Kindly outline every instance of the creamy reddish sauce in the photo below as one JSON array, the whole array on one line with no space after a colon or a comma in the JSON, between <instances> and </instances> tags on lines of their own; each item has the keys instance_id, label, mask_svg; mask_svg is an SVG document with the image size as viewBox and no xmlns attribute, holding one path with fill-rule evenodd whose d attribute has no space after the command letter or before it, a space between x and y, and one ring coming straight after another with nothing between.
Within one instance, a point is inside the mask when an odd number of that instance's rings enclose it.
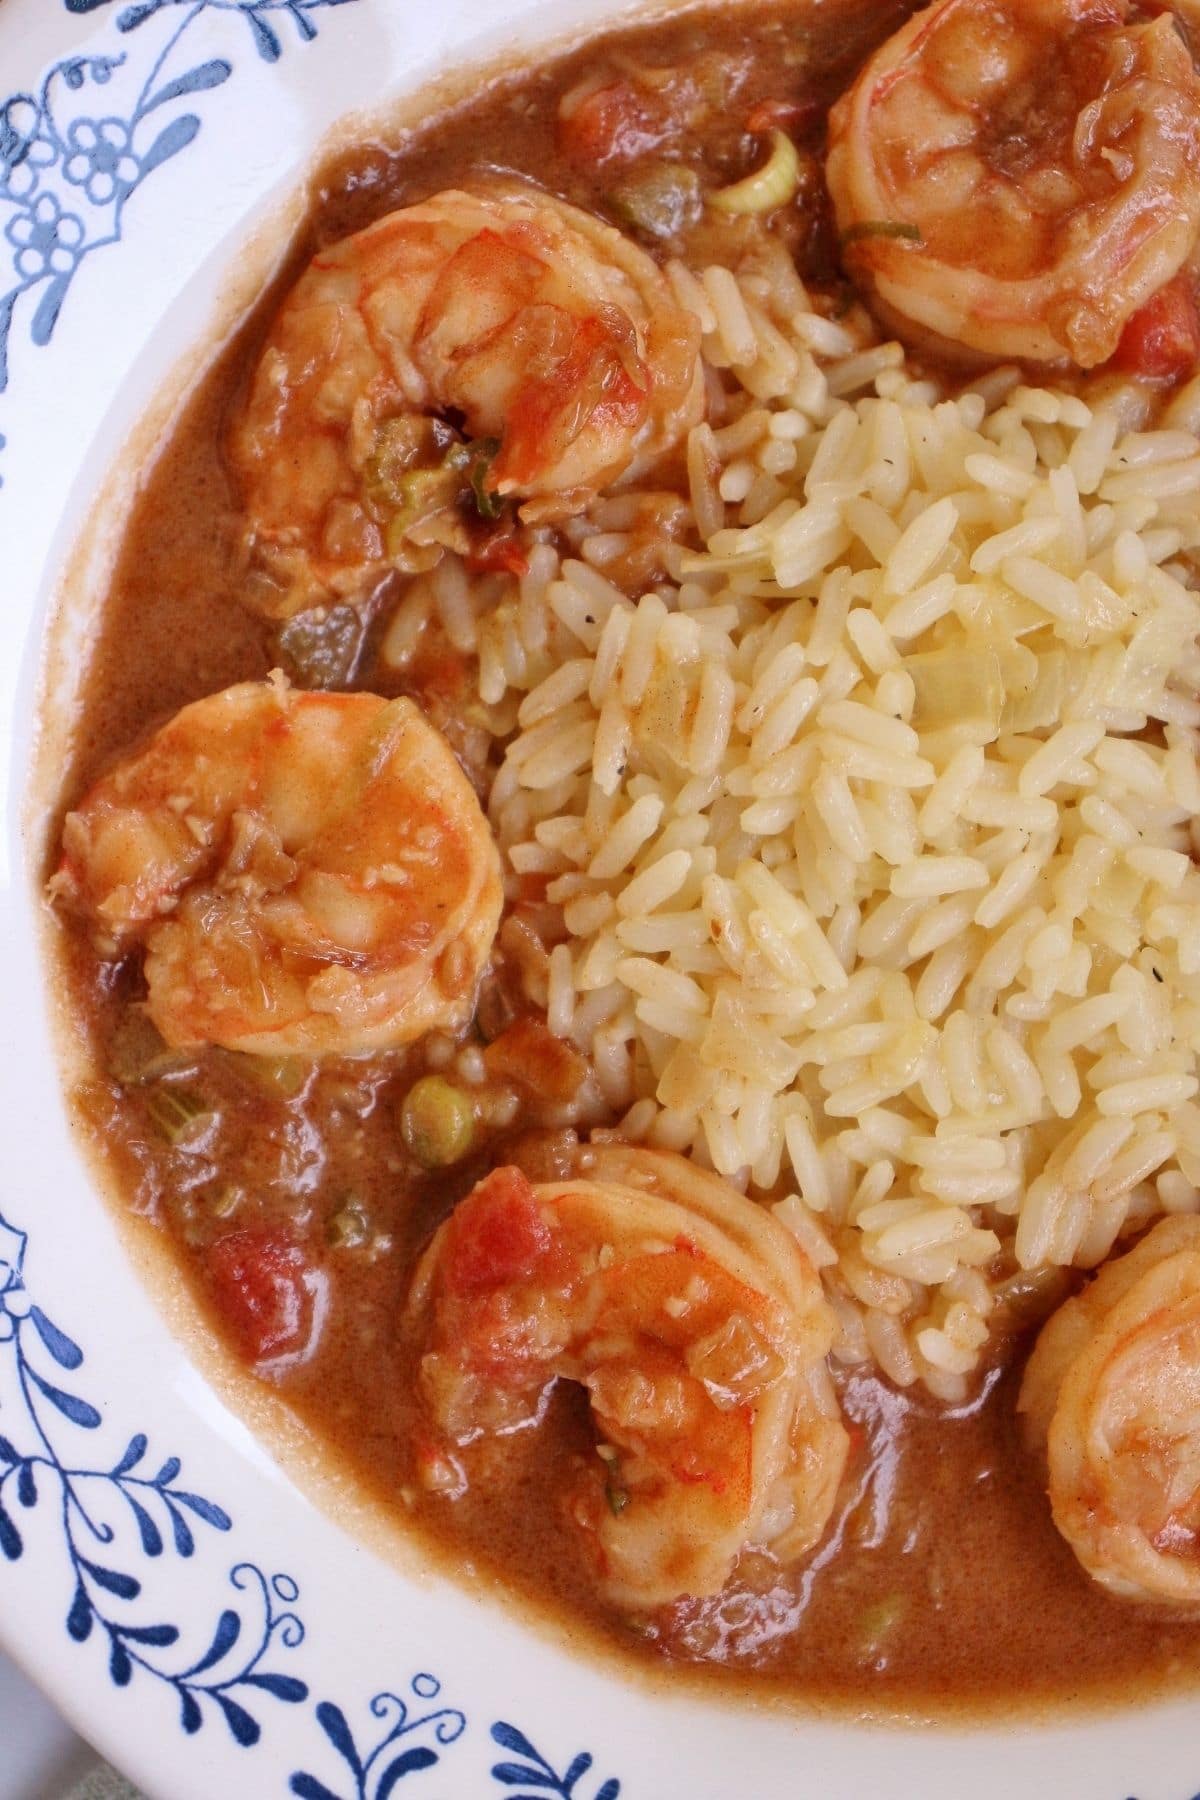
<instances>
[{"instance_id":1,"label":"creamy reddish sauce","mask_svg":"<svg viewBox=\"0 0 1200 1800\"><path fill-rule=\"evenodd\" d=\"M761 1553L745 1555L726 1593L647 1617L612 1617L596 1600L560 1497L575 1462L594 1453L581 1393L556 1391L542 1426L474 1449L467 1492L453 1500L423 1490L412 1457L421 1432L412 1353L398 1328L412 1262L440 1219L489 1165L521 1160L534 1176L554 1174L558 1094L573 1072L535 1023L523 1049L520 1113L483 1131L470 1158L449 1171L425 1172L402 1140L400 1106L425 1063L423 1049L290 1072L281 1087L250 1059L213 1049L176 1055L160 1080L131 1036L129 1003L142 995L138 965L98 963L82 927L65 922L61 950L71 1001L93 1049L94 1073L74 1094L80 1122L107 1162L122 1208L151 1219L168 1236L209 1327L277 1388L335 1463L406 1520L429 1548L476 1569L647 1664L691 1667L703 1681L880 1709L1131 1696L1196 1668L1197 1631L1110 1600L1081 1571L1052 1525L1038 1474L1019 1443L1013 1407L1024 1338L1015 1323L976 1398L953 1411L863 1373L838 1377L855 1449L833 1526L810 1565L786 1572ZM595 71L642 63L673 72L663 107L635 120L639 146L691 162L724 181L745 174L756 153L743 121L762 102L775 102L798 141L819 152L826 103L906 9L891 4L698 13L603 40L559 61L504 80L393 143L360 146L327 164L314 185L311 211L279 282L215 364L171 434L131 511L89 675L64 807L112 760L184 703L279 665L328 685L412 691L468 751L459 706L468 675L437 646L400 681L376 663L379 621L335 620L318 657L243 606L235 497L222 457L222 441L278 297L319 245L488 166L517 169L580 204L621 217L614 195L628 142L614 150L598 113L590 165L555 132L558 99ZM828 219L818 200L781 224L807 277L836 280ZM481 1042L528 1013L511 938L481 999ZM164 1086L204 1103L177 1143L164 1134L157 1098ZM312 1354L270 1359L307 1330L317 1285L328 1308ZM697 130L678 124L684 89L707 120ZM261 1258L247 1303L246 1246ZM497 1086L514 1071L486 1049Z\"/></svg>"}]
</instances>

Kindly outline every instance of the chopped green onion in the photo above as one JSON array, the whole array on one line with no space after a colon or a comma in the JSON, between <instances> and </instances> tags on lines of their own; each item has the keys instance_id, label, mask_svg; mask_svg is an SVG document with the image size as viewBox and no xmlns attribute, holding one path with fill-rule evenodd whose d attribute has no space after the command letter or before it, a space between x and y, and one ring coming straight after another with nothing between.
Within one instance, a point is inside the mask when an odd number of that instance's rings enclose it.
<instances>
[{"instance_id":1,"label":"chopped green onion","mask_svg":"<svg viewBox=\"0 0 1200 1800\"><path fill-rule=\"evenodd\" d=\"M440 1076L430 1075L419 1079L406 1096L401 1113L401 1132L406 1146L417 1161L427 1168L445 1167L461 1160L470 1150L475 1132L474 1110L468 1096Z\"/></svg>"},{"instance_id":2,"label":"chopped green onion","mask_svg":"<svg viewBox=\"0 0 1200 1800\"><path fill-rule=\"evenodd\" d=\"M147 1110L154 1125L165 1139L173 1145L178 1145L187 1138L198 1120L211 1115L214 1109L202 1095L190 1089L163 1086L150 1094L146 1102Z\"/></svg>"},{"instance_id":3,"label":"chopped green onion","mask_svg":"<svg viewBox=\"0 0 1200 1800\"><path fill-rule=\"evenodd\" d=\"M330 1219L327 1226L327 1237L331 1247L348 1249L359 1247L368 1240L370 1233L370 1223L366 1208L362 1201L352 1197Z\"/></svg>"},{"instance_id":4,"label":"chopped green onion","mask_svg":"<svg viewBox=\"0 0 1200 1800\"><path fill-rule=\"evenodd\" d=\"M208 1209L213 1217L223 1220L232 1216L241 1204L245 1196L243 1190L230 1185L221 1188L209 1203Z\"/></svg>"},{"instance_id":5,"label":"chopped green onion","mask_svg":"<svg viewBox=\"0 0 1200 1800\"><path fill-rule=\"evenodd\" d=\"M470 469L470 481L477 509L481 518L488 521L494 521L500 517L503 509L503 500L485 487L485 481L500 448L499 439L488 438L476 442Z\"/></svg>"},{"instance_id":6,"label":"chopped green onion","mask_svg":"<svg viewBox=\"0 0 1200 1800\"><path fill-rule=\"evenodd\" d=\"M608 1484L606 1488L606 1497L610 1510L615 1517L619 1517L629 1504L630 1496L627 1490Z\"/></svg>"},{"instance_id":7,"label":"chopped green onion","mask_svg":"<svg viewBox=\"0 0 1200 1800\"><path fill-rule=\"evenodd\" d=\"M861 239L882 238L907 241L917 244L924 243L923 234L917 225L907 222L895 220L858 221L841 234L841 243L843 250Z\"/></svg>"},{"instance_id":8,"label":"chopped green onion","mask_svg":"<svg viewBox=\"0 0 1200 1800\"><path fill-rule=\"evenodd\" d=\"M737 182L718 190L709 196L708 203L713 209L730 216L767 214L792 201L801 187L802 169L799 151L786 133L776 128L769 133L771 149L768 159L759 169Z\"/></svg>"}]
</instances>

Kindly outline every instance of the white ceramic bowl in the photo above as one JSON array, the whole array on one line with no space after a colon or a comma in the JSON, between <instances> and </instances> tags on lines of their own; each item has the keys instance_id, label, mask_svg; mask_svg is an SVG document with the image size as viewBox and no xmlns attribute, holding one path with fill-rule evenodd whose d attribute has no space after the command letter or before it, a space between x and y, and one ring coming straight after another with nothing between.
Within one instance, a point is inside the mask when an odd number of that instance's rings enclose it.
<instances>
[{"instance_id":1,"label":"white ceramic bowl","mask_svg":"<svg viewBox=\"0 0 1200 1800\"><path fill-rule=\"evenodd\" d=\"M1200 1760L1189 1703L1041 1727L862 1726L710 1700L600 1666L493 1595L428 1572L254 1403L273 1449L233 1410L227 1369L188 1337L189 1308L146 1239L119 1232L68 1132L40 941L42 827L111 537L140 461L205 349L250 295L280 246L305 167L335 120L402 99L438 73L614 15L606 0L186 0L6 0L0 15L0 395L0 745L6 758L0 866L2 1121L0 1144L0 1641L102 1750L161 1800L288 1795L385 1800L402 1781L405 1800L521 1795L584 1800L716 1800L723 1795L998 1797L1050 1792L1064 1800L1182 1800L1200 1785Z\"/></svg>"}]
</instances>

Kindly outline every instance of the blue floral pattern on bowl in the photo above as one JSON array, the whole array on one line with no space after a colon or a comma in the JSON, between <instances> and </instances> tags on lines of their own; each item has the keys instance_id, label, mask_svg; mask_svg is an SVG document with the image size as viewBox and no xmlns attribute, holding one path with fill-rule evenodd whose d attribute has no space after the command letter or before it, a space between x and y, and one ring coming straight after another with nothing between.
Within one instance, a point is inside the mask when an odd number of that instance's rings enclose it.
<instances>
[{"instance_id":1,"label":"blue floral pattern on bowl","mask_svg":"<svg viewBox=\"0 0 1200 1800\"><path fill-rule=\"evenodd\" d=\"M340 1704L312 1699L310 1683L294 1670L307 1637L297 1580L243 1556L226 1569L224 1600L197 1653L184 1647L195 1631L163 1616L153 1597L153 1570L170 1559L199 1564L199 1534L231 1535L235 1524L227 1509L185 1485L179 1457L153 1458L147 1433L135 1430L116 1457L83 1451L105 1436L104 1414L78 1387L85 1351L31 1298L25 1275L28 1235L0 1216L0 1572L27 1556L30 1520L48 1514L68 1579L63 1635L81 1654L101 1644L113 1687L151 1686L172 1696L185 1737L220 1718L236 1746L249 1752L261 1741L264 1704L301 1708L310 1727L312 1769L296 1769L287 1785L300 1800L387 1800L399 1781L430 1769L468 1733L467 1715L443 1701L441 1681L426 1670L410 1676L406 1697L385 1689L369 1700L361 1742ZM10 93L0 104L0 395L8 384L16 327L24 316L33 347L49 344L74 279L86 258L122 240L126 205L146 180L198 138L202 118L185 103L229 81L235 67L227 55L187 62L185 39L202 14L227 14L245 27L258 57L272 63L283 55L287 33L308 44L319 36L315 14L356 0L143 0L116 13L115 34L146 48L144 62L122 51L67 56L51 65L36 91ZM611 1777L589 1793L590 1752L576 1754L561 1775L516 1726L499 1720L490 1727L493 1742L521 1760L496 1762L489 1773L498 1788L567 1800L618 1800L621 1782ZM114 0L63 0L68 12L88 15ZM197 1571L205 1599L211 1599L212 1573Z\"/></svg>"}]
</instances>

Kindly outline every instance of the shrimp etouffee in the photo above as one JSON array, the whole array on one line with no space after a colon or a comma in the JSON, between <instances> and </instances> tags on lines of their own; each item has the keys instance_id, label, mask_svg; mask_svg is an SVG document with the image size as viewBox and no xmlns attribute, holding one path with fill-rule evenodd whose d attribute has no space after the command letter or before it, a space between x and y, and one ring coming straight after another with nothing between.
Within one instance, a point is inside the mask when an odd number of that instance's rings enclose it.
<instances>
[{"instance_id":1,"label":"shrimp etouffee","mask_svg":"<svg viewBox=\"0 0 1200 1800\"><path fill-rule=\"evenodd\" d=\"M1111 0L778 0L688 8L480 81L426 120L326 161L280 275L203 376L137 492L90 649L45 876L55 963L88 1054L70 1097L120 1207L160 1228L230 1368L270 1387L340 1475L382 1505L444 1567L670 1677L886 1713L1122 1701L1200 1678L1200 79L1191 15Z\"/></svg>"}]
</instances>

